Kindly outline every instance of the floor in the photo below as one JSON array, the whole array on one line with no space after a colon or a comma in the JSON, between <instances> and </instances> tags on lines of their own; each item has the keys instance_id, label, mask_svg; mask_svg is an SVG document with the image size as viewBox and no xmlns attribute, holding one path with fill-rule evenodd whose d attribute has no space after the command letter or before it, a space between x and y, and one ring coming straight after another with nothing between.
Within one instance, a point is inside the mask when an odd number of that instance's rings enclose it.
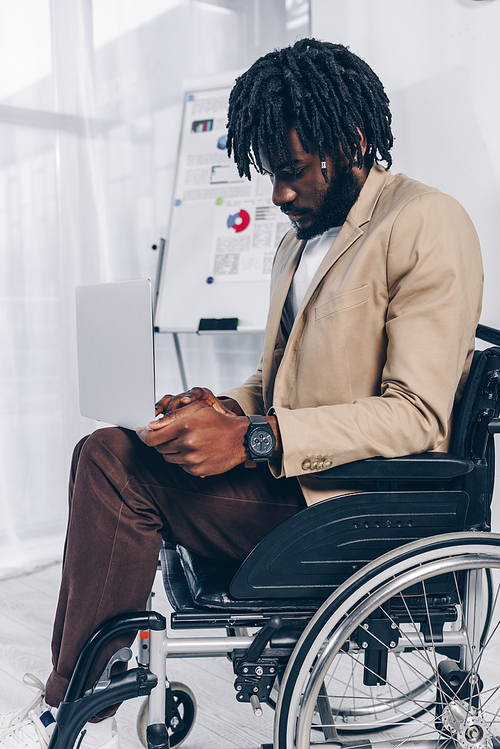
<instances>
[{"instance_id":1,"label":"floor","mask_svg":"<svg viewBox=\"0 0 500 749\"><path fill-rule=\"evenodd\" d=\"M0 711L17 707L29 701L32 690L23 684L23 675L28 672L44 680L50 669L50 642L52 622L60 576L60 565L56 564L23 576L0 581ZM233 685L234 677L230 663L223 658L198 658L168 661L168 679L186 683L196 695L198 714L195 726L183 745L187 749L222 749L256 747L272 741L273 712L265 706L262 717L255 717L249 705L236 704ZM137 749L141 748L135 725L142 698L125 703L118 712L117 719L121 749ZM159 575L155 587L154 609L170 617Z\"/></svg>"}]
</instances>

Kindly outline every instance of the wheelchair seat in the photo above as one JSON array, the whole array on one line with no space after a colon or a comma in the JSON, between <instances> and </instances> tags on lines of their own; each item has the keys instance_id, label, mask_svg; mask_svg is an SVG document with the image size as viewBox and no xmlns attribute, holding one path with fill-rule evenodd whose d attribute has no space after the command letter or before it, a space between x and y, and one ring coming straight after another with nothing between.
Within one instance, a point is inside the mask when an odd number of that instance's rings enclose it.
<instances>
[{"instance_id":1,"label":"wheelchair seat","mask_svg":"<svg viewBox=\"0 0 500 749\"><path fill-rule=\"evenodd\" d=\"M231 581L239 569L238 565L211 560L190 551L181 546L163 545L160 555L164 585L168 600L176 613L201 613L207 609L235 612L264 612L273 613L277 611L286 612L306 611L314 612L322 602L323 598L274 597L258 598L254 595L249 600L239 600L230 593Z\"/></svg>"},{"instance_id":2,"label":"wheelchair seat","mask_svg":"<svg viewBox=\"0 0 500 749\"><path fill-rule=\"evenodd\" d=\"M394 495L368 492L334 498L305 509L290 518L268 534L239 566L207 559L180 546L163 547L160 554L165 590L174 611L201 610L205 607L222 610L243 611L292 611L303 608L314 610L343 582L357 570L383 553L409 542L433 535L463 530L469 502L468 494L458 491L444 493L439 491L399 492Z\"/></svg>"}]
</instances>

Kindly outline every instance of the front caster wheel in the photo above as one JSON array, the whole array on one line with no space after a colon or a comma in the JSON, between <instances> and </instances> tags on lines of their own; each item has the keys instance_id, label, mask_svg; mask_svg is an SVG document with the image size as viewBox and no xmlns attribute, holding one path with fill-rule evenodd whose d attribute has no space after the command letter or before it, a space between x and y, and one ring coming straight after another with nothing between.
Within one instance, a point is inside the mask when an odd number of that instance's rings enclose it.
<instances>
[{"instance_id":1,"label":"front caster wheel","mask_svg":"<svg viewBox=\"0 0 500 749\"><path fill-rule=\"evenodd\" d=\"M192 691L184 684L177 682L171 682L170 687L172 693L173 705L169 712L167 706L167 713L165 717L165 722L169 735L171 749L179 746L187 737L191 731L195 722L197 709L196 706L196 700ZM147 748L147 741L146 736L147 728L148 706L148 699L146 699L141 706L137 719L137 730L138 736L143 746Z\"/></svg>"}]
</instances>

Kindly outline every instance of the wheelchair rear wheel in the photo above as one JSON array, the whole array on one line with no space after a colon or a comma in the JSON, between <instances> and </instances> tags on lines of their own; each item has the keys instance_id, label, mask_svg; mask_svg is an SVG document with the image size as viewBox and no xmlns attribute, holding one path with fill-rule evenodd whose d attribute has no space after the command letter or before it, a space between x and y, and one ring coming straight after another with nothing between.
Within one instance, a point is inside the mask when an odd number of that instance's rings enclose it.
<instances>
[{"instance_id":1,"label":"wheelchair rear wheel","mask_svg":"<svg viewBox=\"0 0 500 749\"><path fill-rule=\"evenodd\" d=\"M413 720L433 708L436 697L436 675L431 664L423 664L418 650L410 654L407 648L391 648L389 638L388 647L379 648L387 651L387 662L383 669L391 674L391 685L385 684L385 696L381 684L365 683L376 681L370 674L366 651L363 659L337 659L334 672L329 674L327 688L329 694L336 694L335 715L343 720L336 728L339 735L343 736L365 732L368 725L371 733L384 730L391 724ZM479 617L481 629L480 646L486 642L493 612L492 570L488 568L477 579L476 601L480 600L484 618ZM385 629L390 638L397 626L395 620L402 613L395 611L391 620L376 619L362 623L367 632L372 631L372 638L380 637ZM415 603L420 603L413 598L408 604L408 619L415 614ZM400 629L411 633L413 623L400 623ZM358 636L357 646L369 643ZM450 654L450 650L443 647L440 655ZM434 611L434 616L439 617L442 613ZM314 723L320 724L317 715Z\"/></svg>"},{"instance_id":2,"label":"wheelchair rear wheel","mask_svg":"<svg viewBox=\"0 0 500 749\"><path fill-rule=\"evenodd\" d=\"M170 749L180 746L189 735L195 723L197 710L195 697L191 689L184 684L179 682L171 682L170 687L172 692L173 704L172 708L165 718L165 723L168 730L170 742ZM148 698L142 704L137 717L137 730L138 736L143 746L147 748L147 739L146 737L148 713Z\"/></svg>"},{"instance_id":3,"label":"wheelchair rear wheel","mask_svg":"<svg viewBox=\"0 0 500 749\"><path fill-rule=\"evenodd\" d=\"M346 730L357 734L361 743L370 742L384 748L411 742L429 749L451 741L459 749L494 749L500 735L500 673L488 653L500 650L499 599L500 535L463 533L436 537L404 546L373 562L347 581L319 610L303 634L288 664L278 699L275 728L275 749L304 748L339 741ZM492 594L487 592L486 570L494 571L495 586ZM484 632L488 612L492 614L489 632Z\"/></svg>"}]
</instances>

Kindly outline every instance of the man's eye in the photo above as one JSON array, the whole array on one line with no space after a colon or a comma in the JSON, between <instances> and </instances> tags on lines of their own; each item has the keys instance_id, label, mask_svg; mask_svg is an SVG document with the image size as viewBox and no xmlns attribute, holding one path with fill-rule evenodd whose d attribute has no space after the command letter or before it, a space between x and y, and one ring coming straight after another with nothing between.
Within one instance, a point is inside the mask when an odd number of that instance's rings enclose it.
<instances>
[{"instance_id":1,"label":"man's eye","mask_svg":"<svg viewBox=\"0 0 500 749\"><path fill-rule=\"evenodd\" d=\"M288 171L284 172L284 178L288 180L293 180L299 178L303 170L301 169L299 170L298 170L294 173L290 171Z\"/></svg>"},{"instance_id":2,"label":"man's eye","mask_svg":"<svg viewBox=\"0 0 500 749\"><path fill-rule=\"evenodd\" d=\"M302 169L295 171L295 174L291 171L282 170L276 175L275 173L264 171L263 174L269 177L272 184L274 184L277 175L279 180L292 181L295 179L299 178L302 173Z\"/></svg>"}]
</instances>

